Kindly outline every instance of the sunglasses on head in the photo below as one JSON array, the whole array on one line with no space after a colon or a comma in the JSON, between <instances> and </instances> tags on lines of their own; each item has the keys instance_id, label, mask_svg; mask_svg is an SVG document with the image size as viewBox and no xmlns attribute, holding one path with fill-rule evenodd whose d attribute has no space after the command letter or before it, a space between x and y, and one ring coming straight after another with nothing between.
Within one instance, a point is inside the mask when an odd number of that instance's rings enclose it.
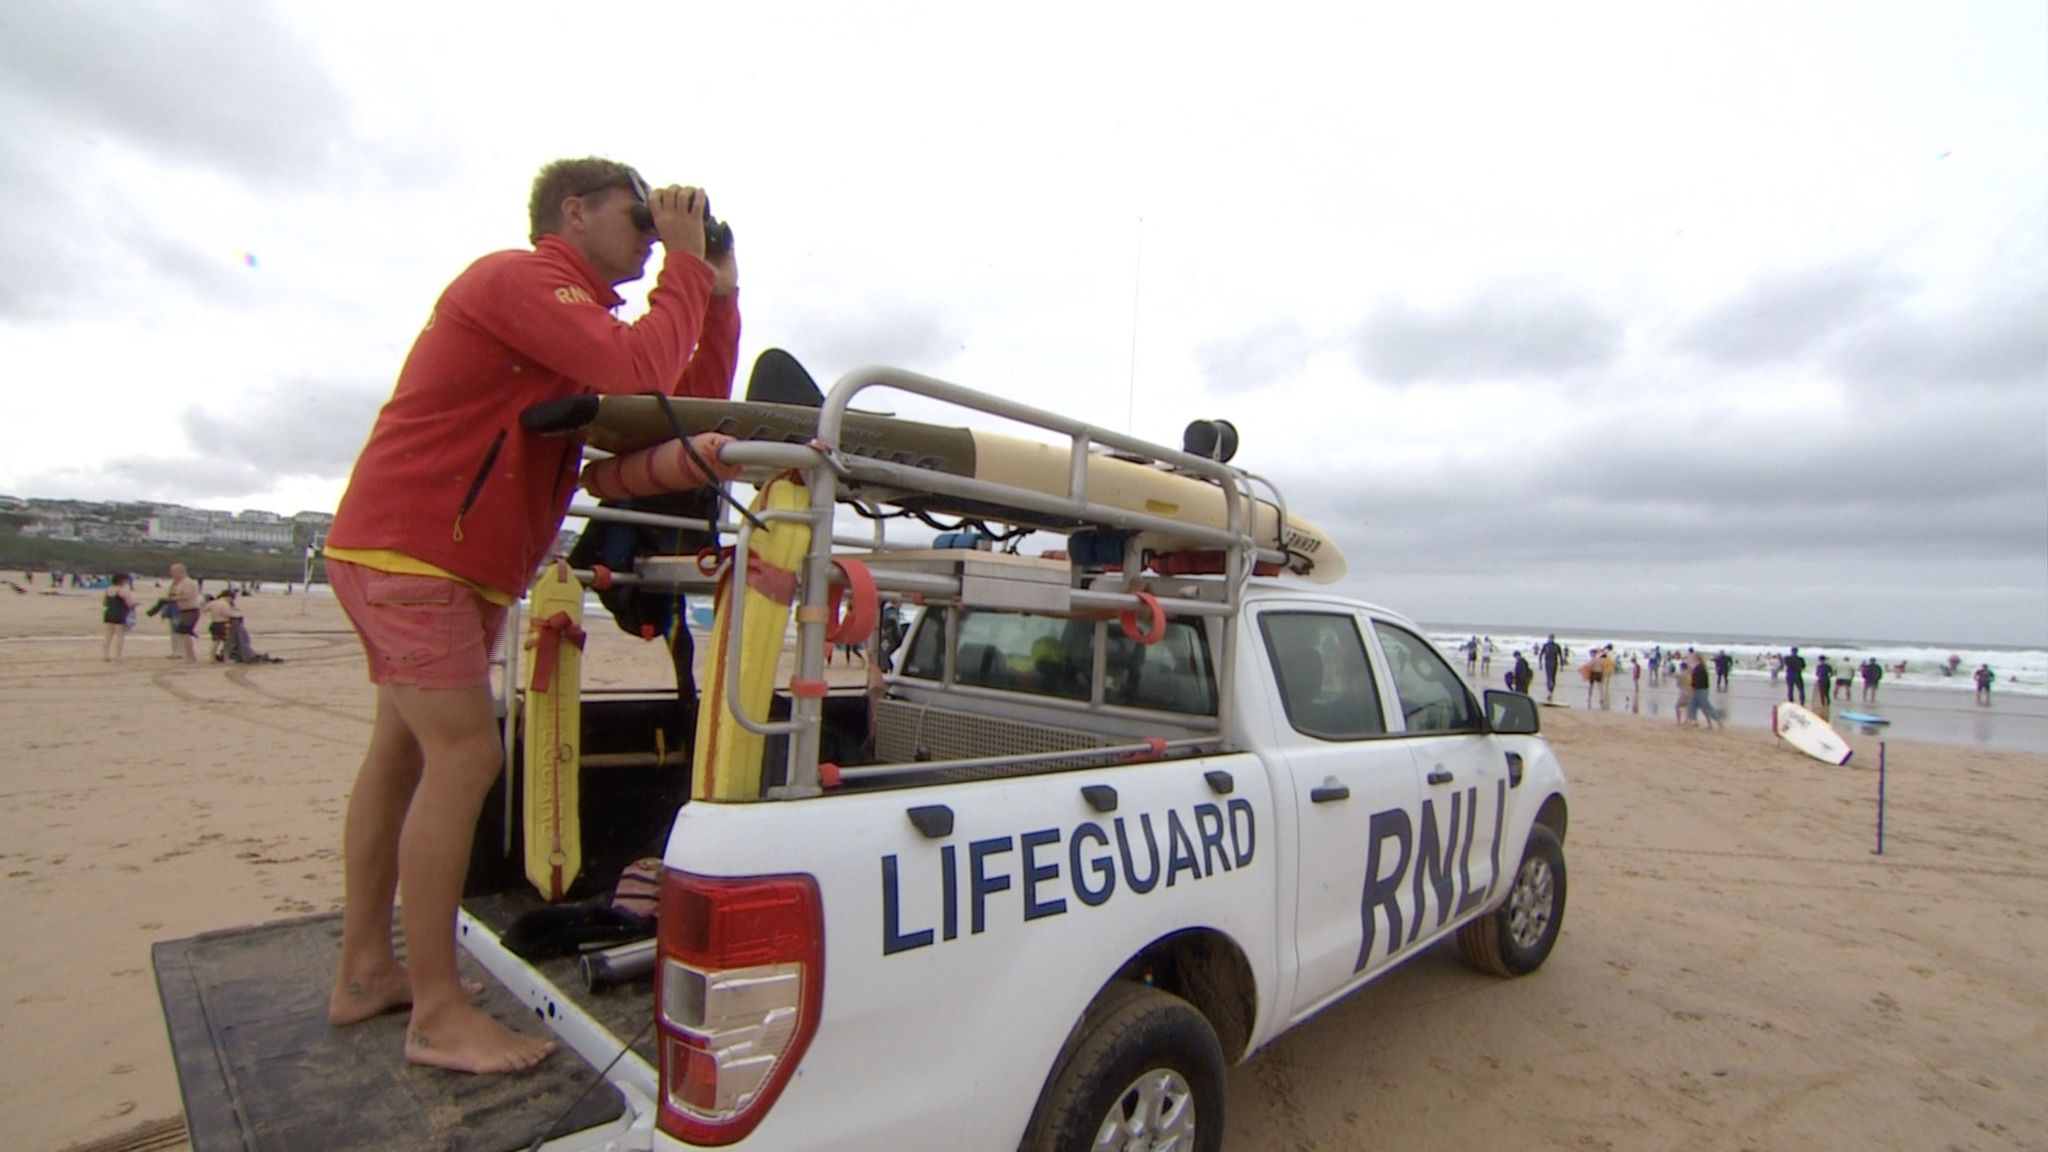
<instances>
[{"instance_id":1,"label":"sunglasses on head","mask_svg":"<svg viewBox=\"0 0 2048 1152\"><path fill-rule=\"evenodd\" d=\"M629 169L622 175L612 177L598 184L574 193L577 198L586 198L602 191L616 188L626 190L632 193L636 201L631 210L633 223L643 231L654 231L654 225L651 210L648 205L649 189L637 172Z\"/></svg>"}]
</instances>

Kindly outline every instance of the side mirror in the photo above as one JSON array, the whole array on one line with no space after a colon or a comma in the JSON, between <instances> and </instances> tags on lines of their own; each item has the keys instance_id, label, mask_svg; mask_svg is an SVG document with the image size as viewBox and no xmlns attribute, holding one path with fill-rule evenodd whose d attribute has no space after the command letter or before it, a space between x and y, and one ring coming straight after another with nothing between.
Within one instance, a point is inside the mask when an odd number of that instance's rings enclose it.
<instances>
[{"instance_id":1,"label":"side mirror","mask_svg":"<svg viewBox=\"0 0 2048 1152\"><path fill-rule=\"evenodd\" d=\"M1489 729L1497 734L1534 735L1540 732L1537 705L1529 695L1491 688L1484 693L1486 713Z\"/></svg>"}]
</instances>

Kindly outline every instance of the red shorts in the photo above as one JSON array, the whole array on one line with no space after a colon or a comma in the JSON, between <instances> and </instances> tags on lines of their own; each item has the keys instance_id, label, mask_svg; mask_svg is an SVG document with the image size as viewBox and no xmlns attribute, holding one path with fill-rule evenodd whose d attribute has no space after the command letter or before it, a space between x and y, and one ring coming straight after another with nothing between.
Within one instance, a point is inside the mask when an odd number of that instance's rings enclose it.
<instances>
[{"instance_id":1,"label":"red shorts","mask_svg":"<svg viewBox=\"0 0 2048 1152\"><path fill-rule=\"evenodd\" d=\"M328 560L329 585L361 638L368 660L370 681L377 684L400 684L429 689L457 689L489 686L490 654L507 612L464 583L430 576L390 573L339 560Z\"/></svg>"}]
</instances>

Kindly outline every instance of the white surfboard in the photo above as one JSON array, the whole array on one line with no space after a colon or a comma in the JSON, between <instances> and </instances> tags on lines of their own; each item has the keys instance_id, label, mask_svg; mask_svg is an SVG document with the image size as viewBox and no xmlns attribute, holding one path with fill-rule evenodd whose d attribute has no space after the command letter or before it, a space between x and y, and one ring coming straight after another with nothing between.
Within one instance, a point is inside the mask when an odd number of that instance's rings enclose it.
<instances>
[{"instance_id":1,"label":"white surfboard","mask_svg":"<svg viewBox=\"0 0 2048 1152\"><path fill-rule=\"evenodd\" d=\"M1774 709L1774 730L1779 737L1793 747L1822 762L1838 766L1846 763L1853 753L1848 743L1827 721L1803 706L1790 702L1779 702Z\"/></svg>"}]
</instances>

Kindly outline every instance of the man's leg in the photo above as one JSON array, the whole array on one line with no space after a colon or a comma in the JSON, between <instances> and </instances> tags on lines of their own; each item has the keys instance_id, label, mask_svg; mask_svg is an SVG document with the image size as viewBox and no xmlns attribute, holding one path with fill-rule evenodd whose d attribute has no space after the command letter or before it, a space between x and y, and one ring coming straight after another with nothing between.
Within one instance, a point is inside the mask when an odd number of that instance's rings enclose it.
<instances>
[{"instance_id":1,"label":"man's leg","mask_svg":"<svg viewBox=\"0 0 2048 1152\"><path fill-rule=\"evenodd\" d=\"M372 739L350 797L344 833L345 899L342 960L330 1001L329 1020L337 1024L353 1023L410 1004L412 992L405 968L397 962L392 946L393 902L399 878L399 836L421 775L421 747L406 727L387 687L379 687Z\"/></svg>"},{"instance_id":2,"label":"man's leg","mask_svg":"<svg viewBox=\"0 0 2048 1152\"><path fill-rule=\"evenodd\" d=\"M406 1042L406 1058L418 1063L468 1072L517 1072L532 1067L554 1051L555 1043L511 1032L475 1007L459 981L454 926L478 813L502 766L502 747L487 687L437 690L387 684L386 692L422 751L422 770L398 840L398 872L413 1002Z\"/></svg>"}]
</instances>

